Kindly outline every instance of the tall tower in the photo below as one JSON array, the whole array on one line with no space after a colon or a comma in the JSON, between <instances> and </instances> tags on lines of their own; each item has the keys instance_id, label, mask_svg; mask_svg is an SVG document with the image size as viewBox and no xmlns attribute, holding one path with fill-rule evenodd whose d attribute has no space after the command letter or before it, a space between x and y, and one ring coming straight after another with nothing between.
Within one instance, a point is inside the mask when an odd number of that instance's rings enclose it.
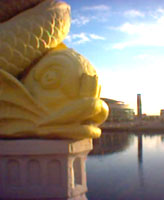
<instances>
[{"instance_id":1,"label":"tall tower","mask_svg":"<svg viewBox=\"0 0 164 200\"><path fill-rule=\"evenodd\" d=\"M142 116L142 107L141 98L141 94L137 94L137 115L140 119Z\"/></svg>"}]
</instances>

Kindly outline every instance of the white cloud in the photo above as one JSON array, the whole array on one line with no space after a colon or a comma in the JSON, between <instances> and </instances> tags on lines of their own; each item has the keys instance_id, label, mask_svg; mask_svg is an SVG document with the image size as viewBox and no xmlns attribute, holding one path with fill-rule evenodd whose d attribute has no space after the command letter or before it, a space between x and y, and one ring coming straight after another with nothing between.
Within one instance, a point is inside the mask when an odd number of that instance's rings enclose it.
<instances>
[{"instance_id":1,"label":"white cloud","mask_svg":"<svg viewBox=\"0 0 164 200\"><path fill-rule=\"evenodd\" d=\"M109 12L102 12L104 13L100 12L102 13L94 13L94 15L85 16L83 15L77 16L72 18L71 23L74 25L81 26L89 23L94 20L98 21L96 22L102 22L100 23L105 22L108 20Z\"/></svg>"},{"instance_id":2,"label":"white cloud","mask_svg":"<svg viewBox=\"0 0 164 200\"><path fill-rule=\"evenodd\" d=\"M110 7L106 5L100 4L102 5L88 6L81 8L86 11L109 11L110 9Z\"/></svg>"},{"instance_id":3,"label":"white cloud","mask_svg":"<svg viewBox=\"0 0 164 200\"><path fill-rule=\"evenodd\" d=\"M75 40L75 42L73 43L80 44L90 41L91 40L87 37L86 33L81 33L79 34L73 34L72 36L72 40Z\"/></svg>"},{"instance_id":4,"label":"white cloud","mask_svg":"<svg viewBox=\"0 0 164 200\"><path fill-rule=\"evenodd\" d=\"M144 13L141 12L137 10L129 10L124 12L124 16L131 17L144 17L145 16Z\"/></svg>"},{"instance_id":5,"label":"white cloud","mask_svg":"<svg viewBox=\"0 0 164 200\"><path fill-rule=\"evenodd\" d=\"M90 22L91 20L92 19L86 16L80 16L76 18L74 18L71 20L72 24L73 24L80 25L78 26L84 25Z\"/></svg>"},{"instance_id":6,"label":"white cloud","mask_svg":"<svg viewBox=\"0 0 164 200\"><path fill-rule=\"evenodd\" d=\"M162 8L158 8L157 11L158 12L162 14L164 14L164 9Z\"/></svg>"},{"instance_id":7,"label":"white cloud","mask_svg":"<svg viewBox=\"0 0 164 200\"><path fill-rule=\"evenodd\" d=\"M66 38L66 39L68 42L72 42L74 44L80 44L84 43L89 42L92 40L105 40L105 38L101 36L94 34L89 34L82 32L83 33L75 34L69 34Z\"/></svg>"},{"instance_id":8,"label":"white cloud","mask_svg":"<svg viewBox=\"0 0 164 200\"><path fill-rule=\"evenodd\" d=\"M159 9L149 11L148 14L155 19L157 19L164 15L164 9L161 7L157 8Z\"/></svg>"},{"instance_id":9,"label":"white cloud","mask_svg":"<svg viewBox=\"0 0 164 200\"><path fill-rule=\"evenodd\" d=\"M96 20L98 22L105 22L107 21L110 14L109 9L110 11L110 7L106 5L100 4L101 5L87 6L83 7L80 9L73 12L72 23L72 24L80 26L84 25L92 21L92 20Z\"/></svg>"},{"instance_id":10,"label":"white cloud","mask_svg":"<svg viewBox=\"0 0 164 200\"><path fill-rule=\"evenodd\" d=\"M87 37L86 33L81 32L83 33L69 35L64 39L70 43L76 44L80 44L85 43L90 41L89 37Z\"/></svg>"},{"instance_id":11,"label":"white cloud","mask_svg":"<svg viewBox=\"0 0 164 200\"><path fill-rule=\"evenodd\" d=\"M139 23L135 24L129 23L128 22L118 27L112 28L113 29L117 30L130 36L130 39L113 45L113 48L118 49L124 49L125 47L138 46L164 46L164 16L160 16L154 23Z\"/></svg>"},{"instance_id":12,"label":"white cloud","mask_svg":"<svg viewBox=\"0 0 164 200\"><path fill-rule=\"evenodd\" d=\"M141 54L134 56L134 59L146 60L144 59L148 60L146 59L151 59L152 57L152 55L146 54Z\"/></svg>"},{"instance_id":13,"label":"white cloud","mask_svg":"<svg viewBox=\"0 0 164 200\"><path fill-rule=\"evenodd\" d=\"M66 40L69 42L73 41L72 40L71 35L67 35L65 39Z\"/></svg>"},{"instance_id":14,"label":"white cloud","mask_svg":"<svg viewBox=\"0 0 164 200\"><path fill-rule=\"evenodd\" d=\"M138 45L140 44L136 41L131 41L127 42L123 42L117 43L112 46L113 49L117 49L121 50L127 47L136 46L137 46L138 43Z\"/></svg>"},{"instance_id":15,"label":"white cloud","mask_svg":"<svg viewBox=\"0 0 164 200\"><path fill-rule=\"evenodd\" d=\"M95 34L89 34L90 38L97 40L105 40L105 37L100 36Z\"/></svg>"},{"instance_id":16,"label":"white cloud","mask_svg":"<svg viewBox=\"0 0 164 200\"><path fill-rule=\"evenodd\" d=\"M127 22L128 23L125 23L119 27L117 27L117 31L118 30L125 33L130 34L136 34L141 35L146 32L149 31L149 30L154 28L154 25L152 24L148 25L150 24L138 23L140 24L131 24Z\"/></svg>"}]
</instances>

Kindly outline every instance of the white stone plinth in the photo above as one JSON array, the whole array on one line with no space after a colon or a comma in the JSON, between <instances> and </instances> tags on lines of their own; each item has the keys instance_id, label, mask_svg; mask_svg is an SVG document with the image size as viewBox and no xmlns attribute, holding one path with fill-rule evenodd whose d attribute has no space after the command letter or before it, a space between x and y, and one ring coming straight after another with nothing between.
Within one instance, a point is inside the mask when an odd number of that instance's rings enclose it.
<instances>
[{"instance_id":1,"label":"white stone plinth","mask_svg":"<svg viewBox=\"0 0 164 200\"><path fill-rule=\"evenodd\" d=\"M66 199L74 200L75 199L79 200L86 199L85 192L87 191L85 163L87 155L92 148L92 140L90 139L78 140L80 141L72 140L50 140L28 139L23 139L21 140L0 140L0 200L11 199L15 200L20 199Z\"/></svg>"}]
</instances>

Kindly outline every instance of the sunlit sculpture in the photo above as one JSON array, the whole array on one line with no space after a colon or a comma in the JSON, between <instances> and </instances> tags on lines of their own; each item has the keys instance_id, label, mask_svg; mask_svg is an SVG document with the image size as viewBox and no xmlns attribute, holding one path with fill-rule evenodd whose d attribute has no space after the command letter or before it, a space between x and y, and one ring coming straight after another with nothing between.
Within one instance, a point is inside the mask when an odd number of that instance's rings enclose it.
<instances>
[{"instance_id":1,"label":"sunlit sculpture","mask_svg":"<svg viewBox=\"0 0 164 200\"><path fill-rule=\"evenodd\" d=\"M73 139L92 138L100 137L101 131L97 126L104 122L108 114L108 107L100 98L100 86L98 83L98 78L96 72L90 63L82 56L73 50L66 47L62 42L68 33L70 25L70 7L65 3L52 0L33 0L27 1L19 0L1 0L0 5L1 9L0 14L0 103L0 137L5 138L69 138Z\"/></svg>"}]
</instances>

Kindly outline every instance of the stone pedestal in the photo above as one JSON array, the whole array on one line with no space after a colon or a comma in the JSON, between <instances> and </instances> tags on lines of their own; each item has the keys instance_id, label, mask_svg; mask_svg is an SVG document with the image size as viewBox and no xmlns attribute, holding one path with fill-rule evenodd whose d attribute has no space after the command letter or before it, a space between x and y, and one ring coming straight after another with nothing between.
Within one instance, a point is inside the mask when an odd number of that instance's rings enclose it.
<instances>
[{"instance_id":1,"label":"stone pedestal","mask_svg":"<svg viewBox=\"0 0 164 200\"><path fill-rule=\"evenodd\" d=\"M21 199L23 200L28 199L54 199L52 200L59 199L82 200L86 199L85 192L87 191L85 163L87 155L92 148L92 139L86 139L77 141L71 140L55 140L23 139L21 140L0 140L0 199L2 200L10 199L14 200Z\"/></svg>"}]
</instances>

